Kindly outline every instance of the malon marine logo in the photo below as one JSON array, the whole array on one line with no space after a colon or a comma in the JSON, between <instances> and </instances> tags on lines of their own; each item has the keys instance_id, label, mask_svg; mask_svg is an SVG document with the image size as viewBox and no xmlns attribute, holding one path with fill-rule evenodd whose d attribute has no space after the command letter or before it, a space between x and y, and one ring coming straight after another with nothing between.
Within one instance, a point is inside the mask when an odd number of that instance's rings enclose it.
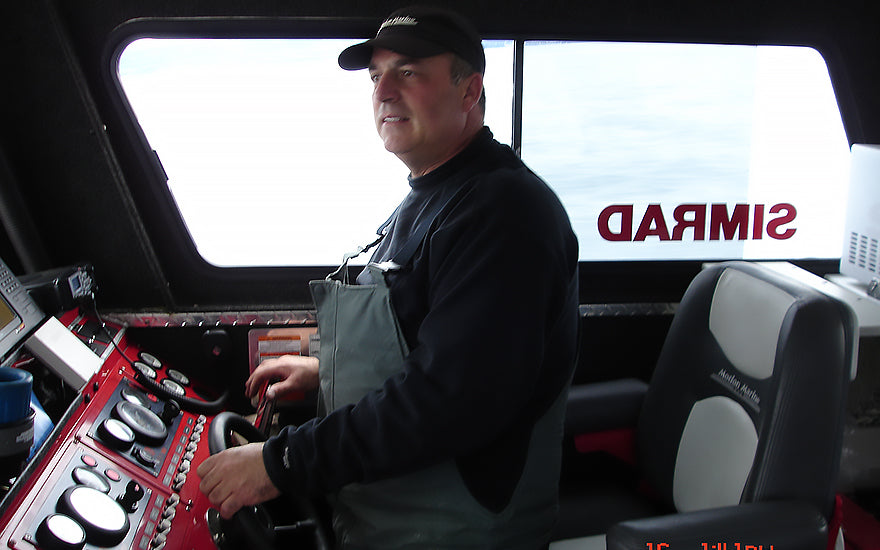
<instances>
[{"instance_id":1,"label":"malon marine logo","mask_svg":"<svg viewBox=\"0 0 880 550\"><path fill-rule=\"evenodd\" d=\"M649 204L637 226L634 225L634 204L610 205L603 209L598 218L598 232L605 241L644 241L650 237L655 237L662 241L680 241L684 240L703 241L761 240L765 237L781 240L789 239L796 233L796 228L790 226L795 219L797 213L795 207L788 203L779 203L766 208L766 204L735 204L731 212L725 203L708 204L681 204L672 209L672 217L668 221L660 204Z\"/></svg>"}]
</instances>

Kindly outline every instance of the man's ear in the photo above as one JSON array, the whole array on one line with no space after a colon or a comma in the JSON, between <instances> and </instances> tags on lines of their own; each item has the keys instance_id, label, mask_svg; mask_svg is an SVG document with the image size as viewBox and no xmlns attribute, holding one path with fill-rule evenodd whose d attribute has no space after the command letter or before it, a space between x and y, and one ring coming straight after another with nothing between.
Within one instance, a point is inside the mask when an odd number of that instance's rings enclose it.
<instances>
[{"instance_id":1,"label":"man's ear","mask_svg":"<svg viewBox=\"0 0 880 550\"><path fill-rule=\"evenodd\" d=\"M463 98L463 105L466 112L468 112L474 108L478 103L483 93L483 75L477 72L475 72L467 78L465 90L465 94Z\"/></svg>"}]
</instances>

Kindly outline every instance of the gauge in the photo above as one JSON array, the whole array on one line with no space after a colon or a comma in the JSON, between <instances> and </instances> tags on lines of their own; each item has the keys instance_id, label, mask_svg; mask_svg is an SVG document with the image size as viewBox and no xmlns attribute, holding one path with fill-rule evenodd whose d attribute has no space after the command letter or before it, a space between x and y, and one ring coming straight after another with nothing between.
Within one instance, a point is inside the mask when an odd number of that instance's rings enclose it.
<instances>
[{"instance_id":1,"label":"gauge","mask_svg":"<svg viewBox=\"0 0 880 550\"><path fill-rule=\"evenodd\" d=\"M148 407L151 403L145 394L133 388L125 386L121 391L121 396L127 401L141 406Z\"/></svg>"},{"instance_id":2,"label":"gauge","mask_svg":"<svg viewBox=\"0 0 880 550\"><path fill-rule=\"evenodd\" d=\"M114 412L118 418L122 420L134 433L137 440L147 445L152 446L161 445L164 441L167 435L167 428L158 415L146 407L126 401L120 401L114 408Z\"/></svg>"},{"instance_id":3,"label":"gauge","mask_svg":"<svg viewBox=\"0 0 880 550\"><path fill-rule=\"evenodd\" d=\"M86 532L86 541L97 546L113 546L119 543L125 538L130 526L128 516L121 506L113 498L102 492L87 486L77 485L64 491L58 503L58 510L74 519Z\"/></svg>"},{"instance_id":4,"label":"gauge","mask_svg":"<svg viewBox=\"0 0 880 550\"><path fill-rule=\"evenodd\" d=\"M98 429L98 434L102 441L109 446L120 451L125 451L131 447L135 439L135 434L129 426L120 420L113 418L108 418L101 423Z\"/></svg>"},{"instance_id":5,"label":"gauge","mask_svg":"<svg viewBox=\"0 0 880 550\"><path fill-rule=\"evenodd\" d=\"M138 356L139 356L140 360L145 363L152 368L158 370L162 368L162 363L159 359L152 355L148 353L144 352L140 352Z\"/></svg>"},{"instance_id":6,"label":"gauge","mask_svg":"<svg viewBox=\"0 0 880 550\"><path fill-rule=\"evenodd\" d=\"M150 367L147 363L140 361L136 361L133 363L133 367L146 377L152 380L156 379L157 375L156 370Z\"/></svg>"},{"instance_id":7,"label":"gauge","mask_svg":"<svg viewBox=\"0 0 880 550\"><path fill-rule=\"evenodd\" d=\"M186 375L179 371L174 369L168 369L167 373L168 377L182 386L188 386L190 383L190 379Z\"/></svg>"},{"instance_id":8,"label":"gauge","mask_svg":"<svg viewBox=\"0 0 880 550\"><path fill-rule=\"evenodd\" d=\"M36 538L41 547L51 550L78 550L83 548L86 540L86 533L82 526L69 516L62 514L52 514L44 519L41 523L36 532Z\"/></svg>"},{"instance_id":9,"label":"gauge","mask_svg":"<svg viewBox=\"0 0 880 550\"><path fill-rule=\"evenodd\" d=\"M165 389L174 394L178 396L185 396L185 390L183 386L177 382L169 378L162 380L161 384Z\"/></svg>"},{"instance_id":10,"label":"gauge","mask_svg":"<svg viewBox=\"0 0 880 550\"><path fill-rule=\"evenodd\" d=\"M77 467L73 469L72 474L73 480L78 484L88 486L105 493L109 493L110 489L110 484L106 477L90 468L84 467Z\"/></svg>"}]
</instances>

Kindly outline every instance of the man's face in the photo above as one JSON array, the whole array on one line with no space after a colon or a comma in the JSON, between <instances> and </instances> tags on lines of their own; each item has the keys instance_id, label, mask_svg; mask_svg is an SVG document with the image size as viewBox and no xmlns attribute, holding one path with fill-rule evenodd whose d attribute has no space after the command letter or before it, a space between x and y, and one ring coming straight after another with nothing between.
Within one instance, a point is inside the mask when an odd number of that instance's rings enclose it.
<instances>
[{"instance_id":1,"label":"man's face","mask_svg":"<svg viewBox=\"0 0 880 550\"><path fill-rule=\"evenodd\" d=\"M386 149L399 157L412 171L413 176L421 175L445 162L460 150L463 133L467 119L467 102L465 98L468 78L458 85L453 85L450 72L452 55L446 54L425 58L409 58L388 50L375 49L369 68L370 76L374 84L373 103L375 122Z\"/></svg>"}]
</instances>

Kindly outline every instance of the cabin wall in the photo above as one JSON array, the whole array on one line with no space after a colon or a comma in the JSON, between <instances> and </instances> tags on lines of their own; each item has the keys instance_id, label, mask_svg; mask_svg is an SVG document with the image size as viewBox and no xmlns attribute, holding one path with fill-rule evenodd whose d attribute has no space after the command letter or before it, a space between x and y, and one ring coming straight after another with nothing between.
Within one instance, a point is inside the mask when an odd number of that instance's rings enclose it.
<instances>
[{"instance_id":1,"label":"cabin wall","mask_svg":"<svg viewBox=\"0 0 880 550\"><path fill-rule=\"evenodd\" d=\"M9 256L11 265L29 266L28 272L80 262L91 262L97 267L99 280L106 282L101 297L109 302L123 300L124 294L134 288L141 301L154 302L160 300L163 282L150 262L150 247L124 187L124 179L93 94L95 84L86 80L78 54L69 40L67 29L51 2L20 2L5 5L13 14L2 18L5 52L17 52L13 55L4 55L7 98L2 107L2 144L9 166L8 176L20 192L23 204L17 216L37 231L28 250ZM12 240L5 223L7 242Z\"/></svg>"}]
</instances>

